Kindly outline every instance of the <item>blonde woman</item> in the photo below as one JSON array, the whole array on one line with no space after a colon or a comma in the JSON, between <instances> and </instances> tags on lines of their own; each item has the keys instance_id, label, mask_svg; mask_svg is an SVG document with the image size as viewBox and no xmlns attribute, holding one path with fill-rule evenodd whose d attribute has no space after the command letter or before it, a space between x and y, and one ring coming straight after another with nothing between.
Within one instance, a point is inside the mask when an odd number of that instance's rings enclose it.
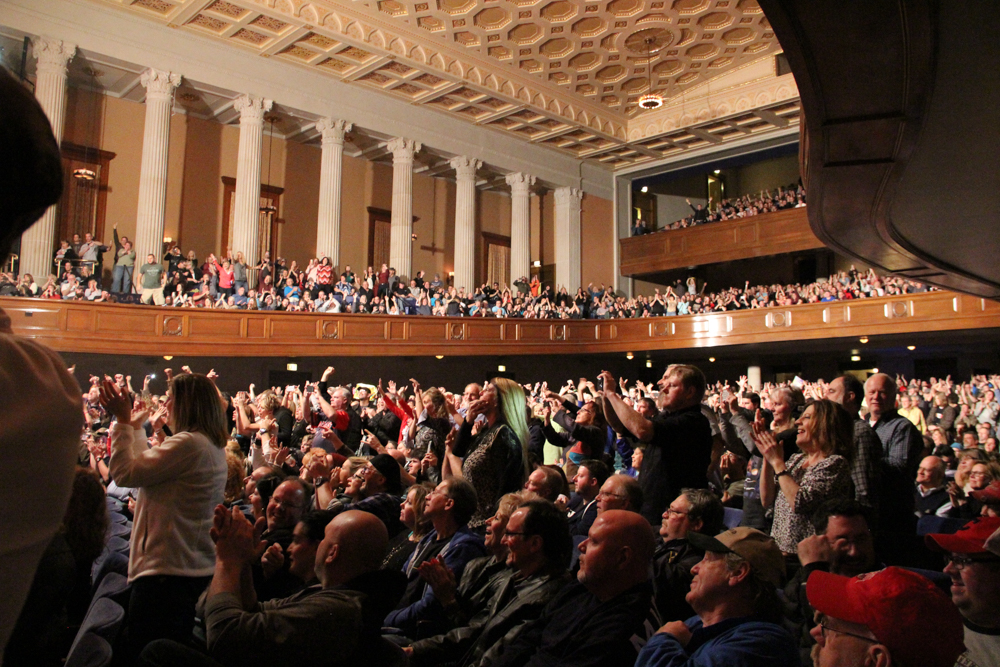
<instances>
[{"instance_id":1,"label":"blonde woman","mask_svg":"<svg viewBox=\"0 0 1000 667\"><path fill-rule=\"evenodd\" d=\"M504 494L520 490L526 481L528 472L526 402L523 388L515 382L504 378L493 378L483 389L478 400L471 402L464 417L456 411L452 415L460 426L451 453L463 459L461 474L473 484L478 494L477 510L469 524L473 529L485 526L487 520L495 514L497 503ZM483 415L487 424L475 435L471 432L478 415Z\"/></svg>"}]
</instances>

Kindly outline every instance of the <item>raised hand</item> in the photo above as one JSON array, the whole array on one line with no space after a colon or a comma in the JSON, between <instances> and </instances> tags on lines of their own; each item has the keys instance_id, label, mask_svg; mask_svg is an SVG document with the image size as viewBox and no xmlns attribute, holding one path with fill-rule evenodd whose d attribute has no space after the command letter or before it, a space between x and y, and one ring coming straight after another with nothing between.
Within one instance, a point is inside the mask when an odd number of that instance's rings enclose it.
<instances>
[{"instance_id":1,"label":"raised hand","mask_svg":"<svg viewBox=\"0 0 1000 667\"><path fill-rule=\"evenodd\" d=\"M261 558L261 566L265 578L269 579L281 569L284 563L285 557L284 552L280 544L273 542L265 551Z\"/></svg>"}]
</instances>

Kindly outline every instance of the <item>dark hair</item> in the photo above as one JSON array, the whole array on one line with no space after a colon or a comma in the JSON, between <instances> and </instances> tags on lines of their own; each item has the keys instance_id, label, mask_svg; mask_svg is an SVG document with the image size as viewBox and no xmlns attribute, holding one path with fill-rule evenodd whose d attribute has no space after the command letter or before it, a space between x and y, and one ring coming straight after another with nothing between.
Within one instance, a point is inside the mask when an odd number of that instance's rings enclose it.
<instances>
[{"instance_id":1,"label":"dark hair","mask_svg":"<svg viewBox=\"0 0 1000 667\"><path fill-rule=\"evenodd\" d=\"M338 512L331 510L314 510L305 514L300 521L305 527L307 535L310 540L316 542L320 541L324 538L326 527Z\"/></svg>"},{"instance_id":2,"label":"dark hair","mask_svg":"<svg viewBox=\"0 0 1000 667\"><path fill-rule=\"evenodd\" d=\"M448 497L454 502L453 510L456 522L460 526L468 523L476 512L478 500L475 487L466 479L458 477L452 477L447 480Z\"/></svg>"},{"instance_id":3,"label":"dark hair","mask_svg":"<svg viewBox=\"0 0 1000 667\"><path fill-rule=\"evenodd\" d=\"M742 397L747 399L751 401L755 408L759 408L761 401L759 394L755 392L746 391L742 393Z\"/></svg>"},{"instance_id":4,"label":"dark hair","mask_svg":"<svg viewBox=\"0 0 1000 667\"><path fill-rule=\"evenodd\" d=\"M688 515L688 520L702 520L702 529L696 532L711 536L717 535L724 528L724 507L720 499L707 489L682 488L681 493L691 505Z\"/></svg>"},{"instance_id":5,"label":"dark hair","mask_svg":"<svg viewBox=\"0 0 1000 667\"><path fill-rule=\"evenodd\" d=\"M856 500L852 498L837 498L825 502L816 509L810 518L812 524L817 534L820 535L826 532L830 517L837 516L846 518L861 517L870 525L870 517L867 509Z\"/></svg>"},{"instance_id":6,"label":"dark hair","mask_svg":"<svg viewBox=\"0 0 1000 667\"><path fill-rule=\"evenodd\" d=\"M528 510L525 517L523 531L528 534L541 536L544 544L543 552L549 564L564 569L568 567L571 559L573 544L569 531L567 518L552 502L542 499L525 501L518 509L524 508Z\"/></svg>"},{"instance_id":7,"label":"dark hair","mask_svg":"<svg viewBox=\"0 0 1000 667\"><path fill-rule=\"evenodd\" d=\"M256 487L257 493L261 497L263 506L266 507L270 499L277 487L286 477L284 473L275 471L267 473L257 482Z\"/></svg>"},{"instance_id":8,"label":"dark hair","mask_svg":"<svg viewBox=\"0 0 1000 667\"><path fill-rule=\"evenodd\" d=\"M644 397L639 401L647 403L647 407L655 412L657 411L657 408L655 400L649 397Z\"/></svg>"},{"instance_id":9,"label":"dark hair","mask_svg":"<svg viewBox=\"0 0 1000 667\"><path fill-rule=\"evenodd\" d=\"M108 524L108 513L105 490L100 478L92 469L78 466L75 472L70 500L63 518L61 529L73 555L78 564L85 565L88 572L90 566L103 551Z\"/></svg>"},{"instance_id":10,"label":"dark hair","mask_svg":"<svg viewBox=\"0 0 1000 667\"><path fill-rule=\"evenodd\" d=\"M606 464L596 459L585 459L578 464L578 467L586 467L592 477L596 479L599 487L604 483L611 474L610 470Z\"/></svg>"},{"instance_id":11,"label":"dark hair","mask_svg":"<svg viewBox=\"0 0 1000 667\"><path fill-rule=\"evenodd\" d=\"M845 401L847 392L853 393L855 403L860 404L865 395L864 385L855 376L846 374L839 377L844 385Z\"/></svg>"}]
</instances>

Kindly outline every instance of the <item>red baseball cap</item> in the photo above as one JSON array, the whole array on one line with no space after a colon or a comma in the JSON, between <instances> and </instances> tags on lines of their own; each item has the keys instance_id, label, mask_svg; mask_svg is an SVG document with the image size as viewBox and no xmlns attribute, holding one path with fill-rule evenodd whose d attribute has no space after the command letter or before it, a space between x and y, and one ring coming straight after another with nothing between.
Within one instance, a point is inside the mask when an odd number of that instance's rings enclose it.
<instances>
[{"instance_id":1,"label":"red baseball cap","mask_svg":"<svg viewBox=\"0 0 1000 667\"><path fill-rule=\"evenodd\" d=\"M985 542L1000 526L1000 517L980 517L970 522L954 534L929 534L925 536L926 545L932 550L947 552L973 554L986 552Z\"/></svg>"},{"instance_id":2,"label":"red baseball cap","mask_svg":"<svg viewBox=\"0 0 1000 667\"><path fill-rule=\"evenodd\" d=\"M985 504L995 505L1000 504L1000 481L994 481L983 489L970 492L970 496Z\"/></svg>"},{"instance_id":3,"label":"red baseball cap","mask_svg":"<svg viewBox=\"0 0 1000 667\"><path fill-rule=\"evenodd\" d=\"M964 651L964 627L961 615L948 596L926 577L898 567L889 567L883 570L851 578L820 571L813 572L808 579L806 590L809 602L816 610L828 616L866 626L880 643L886 646L894 659L905 665L920 665L924 667L953 667L957 659Z\"/></svg>"}]
</instances>

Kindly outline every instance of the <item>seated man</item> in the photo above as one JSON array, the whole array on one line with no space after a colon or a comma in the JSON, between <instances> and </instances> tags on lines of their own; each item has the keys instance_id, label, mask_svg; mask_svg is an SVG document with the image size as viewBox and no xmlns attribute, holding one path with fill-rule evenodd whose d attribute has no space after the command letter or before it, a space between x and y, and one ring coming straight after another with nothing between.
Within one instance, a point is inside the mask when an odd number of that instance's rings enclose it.
<instances>
[{"instance_id":1,"label":"seated man","mask_svg":"<svg viewBox=\"0 0 1000 667\"><path fill-rule=\"evenodd\" d=\"M310 496L306 485L301 479L292 477L282 481L271 496L266 506L266 528L261 536L269 548L285 550L292 544L294 530L308 508ZM286 597L301 588L301 582L288 572L290 561L283 561L280 567L270 567L262 560L255 563L252 569L257 598L263 600Z\"/></svg>"},{"instance_id":2,"label":"seated man","mask_svg":"<svg viewBox=\"0 0 1000 667\"><path fill-rule=\"evenodd\" d=\"M635 478L625 474L615 474L606 479L597 495L597 507L598 514L608 510L615 509L636 512L641 510L643 499L641 486Z\"/></svg>"},{"instance_id":3,"label":"seated man","mask_svg":"<svg viewBox=\"0 0 1000 667\"><path fill-rule=\"evenodd\" d=\"M946 471L946 464L939 456L927 456L922 459L917 470L916 485L914 490L915 514L919 517L931 515L942 516L947 516L951 506L950 497L945 483Z\"/></svg>"},{"instance_id":4,"label":"seated man","mask_svg":"<svg viewBox=\"0 0 1000 667\"><path fill-rule=\"evenodd\" d=\"M631 638L641 631L650 606L651 594L648 570L654 547L648 523L639 514L618 510L608 510L596 519L587 538L579 547L581 553L578 581L567 586L550 602L537 620L528 625L493 663L493 667L630 667L635 663L636 650Z\"/></svg>"},{"instance_id":5,"label":"seated man","mask_svg":"<svg viewBox=\"0 0 1000 667\"><path fill-rule=\"evenodd\" d=\"M809 601L816 610L817 624L812 633L817 642L812 652L815 667L854 667L860 665L942 667L971 664L959 658L963 651L961 617L943 592L927 578L902 568L890 567L872 574L851 578L819 571L809 577L807 589Z\"/></svg>"},{"instance_id":6,"label":"seated man","mask_svg":"<svg viewBox=\"0 0 1000 667\"><path fill-rule=\"evenodd\" d=\"M544 465L532 471L527 480L524 486L525 490L532 492L545 499L555 503L560 494L564 493L566 485L565 477L562 472L553 467Z\"/></svg>"},{"instance_id":7,"label":"seated man","mask_svg":"<svg viewBox=\"0 0 1000 667\"><path fill-rule=\"evenodd\" d=\"M482 539L468 528L468 523L477 509L477 499L474 487L464 478L452 477L439 484L425 499L424 518L431 521L433 528L420 542L403 569L408 579L406 590L397 608L386 616L384 626L398 630L398 634L414 640L447 632L451 628L442 607L436 600L433 589L420 577L420 568L425 562L435 559L442 561L460 581L466 564L471 560L486 555Z\"/></svg>"},{"instance_id":8,"label":"seated man","mask_svg":"<svg viewBox=\"0 0 1000 667\"><path fill-rule=\"evenodd\" d=\"M218 506L213 531L217 558L213 580L208 590L204 610L209 658L192 649L166 639L153 642L142 652L141 661L148 665L221 665L237 667L272 666L277 664L354 665L371 654L381 641L379 636L382 614L397 600L403 581L377 569L389 541L383 524L370 514L350 510L339 515L328 524L316 554L315 569L320 583L285 599L258 603L251 587L245 585L244 571L254 559L259 540L252 526L239 511Z\"/></svg>"},{"instance_id":9,"label":"seated man","mask_svg":"<svg viewBox=\"0 0 1000 667\"><path fill-rule=\"evenodd\" d=\"M279 543L272 544L265 552L261 560L261 564L265 574L277 574L287 564L286 570L290 579L294 580L295 584L289 586L289 594L295 593L310 585L317 583L317 576L315 572L315 558L318 547L324 536L326 527L336 514L330 510L317 510L304 515L295 527L291 543L283 549Z\"/></svg>"},{"instance_id":10,"label":"seated man","mask_svg":"<svg viewBox=\"0 0 1000 667\"><path fill-rule=\"evenodd\" d=\"M929 548L947 553L948 562L943 571L952 578L951 595L952 601L961 614L965 626L964 643L968 650L957 663L963 667L991 667L1000 663L1000 556L986 548L986 542L1000 527L1000 517L982 517L971 522L954 534L932 534L925 537Z\"/></svg>"},{"instance_id":11,"label":"seated man","mask_svg":"<svg viewBox=\"0 0 1000 667\"><path fill-rule=\"evenodd\" d=\"M399 516L401 486L400 465L390 454L379 454L371 459L366 467L360 471L363 481L361 488L361 499L352 504L352 509L369 512L377 516L386 526L388 534L394 537L402 528Z\"/></svg>"},{"instance_id":12,"label":"seated man","mask_svg":"<svg viewBox=\"0 0 1000 667\"><path fill-rule=\"evenodd\" d=\"M785 587L787 623L797 628L804 662L815 644L812 637L814 610L809 604L806 594L806 583L813 571L826 571L851 578L880 568L876 561L873 537L869 527L865 508L855 499L843 498L829 501L820 506L810 519L817 534L799 541L797 553L801 566Z\"/></svg>"},{"instance_id":13,"label":"seated man","mask_svg":"<svg viewBox=\"0 0 1000 667\"><path fill-rule=\"evenodd\" d=\"M569 523L571 536L586 536L597 515L597 494L604 482L609 476L609 471L606 465L599 461L591 459L582 460L573 479L575 491L579 499L580 506L578 510L569 514Z\"/></svg>"},{"instance_id":14,"label":"seated man","mask_svg":"<svg viewBox=\"0 0 1000 667\"><path fill-rule=\"evenodd\" d=\"M664 512L659 530L662 541L658 544L653 556L653 605L661 622L686 619L695 614L686 599L693 576L691 570L704 557L704 552L693 545L688 538L691 532L714 537L724 526L724 509L720 500L706 489L683 489L681 493Z\"/></svg>"},{"instance_id":15,"label":"seated man","mask_svg":"<svg viewBox=\"0 0 1000 667\"><path fill-rule=\"evenodd\" d=\"M407 648L411 665L418 667L424 665L456 664L462 667L491 664L526 623L538 617L545 606L570 580L566 568L569 560L571 545L566 519L553 503L542 500L533 500L524 504L511 515L507 524L504 540L508 548L507 568L491 585L492 595L481 601L475 614L466 622L445 634L419 641ZM453 598L446 609L458 607ZM431 562L420 569L436 567Z\"/></svg>"},{"instance_id":16,"label":"seated man","mask_svg":"<svg viewBox=\"0 0 1000 667\"><path fill-rule=\"evenodd\" d=\"M680 665L725 665L729 667L797 667L800 662L793 637L780 625L781 607L776 588L782 584L785 568L783 555L772 538L753 528L737 527L714 537L693 533L688 536L692 543L705 551L705 556L692 570L694 577L686 599L698 615L686 621L670 621L642 649L635 667L660 667Z\"/></svg>"}]
</instances>

